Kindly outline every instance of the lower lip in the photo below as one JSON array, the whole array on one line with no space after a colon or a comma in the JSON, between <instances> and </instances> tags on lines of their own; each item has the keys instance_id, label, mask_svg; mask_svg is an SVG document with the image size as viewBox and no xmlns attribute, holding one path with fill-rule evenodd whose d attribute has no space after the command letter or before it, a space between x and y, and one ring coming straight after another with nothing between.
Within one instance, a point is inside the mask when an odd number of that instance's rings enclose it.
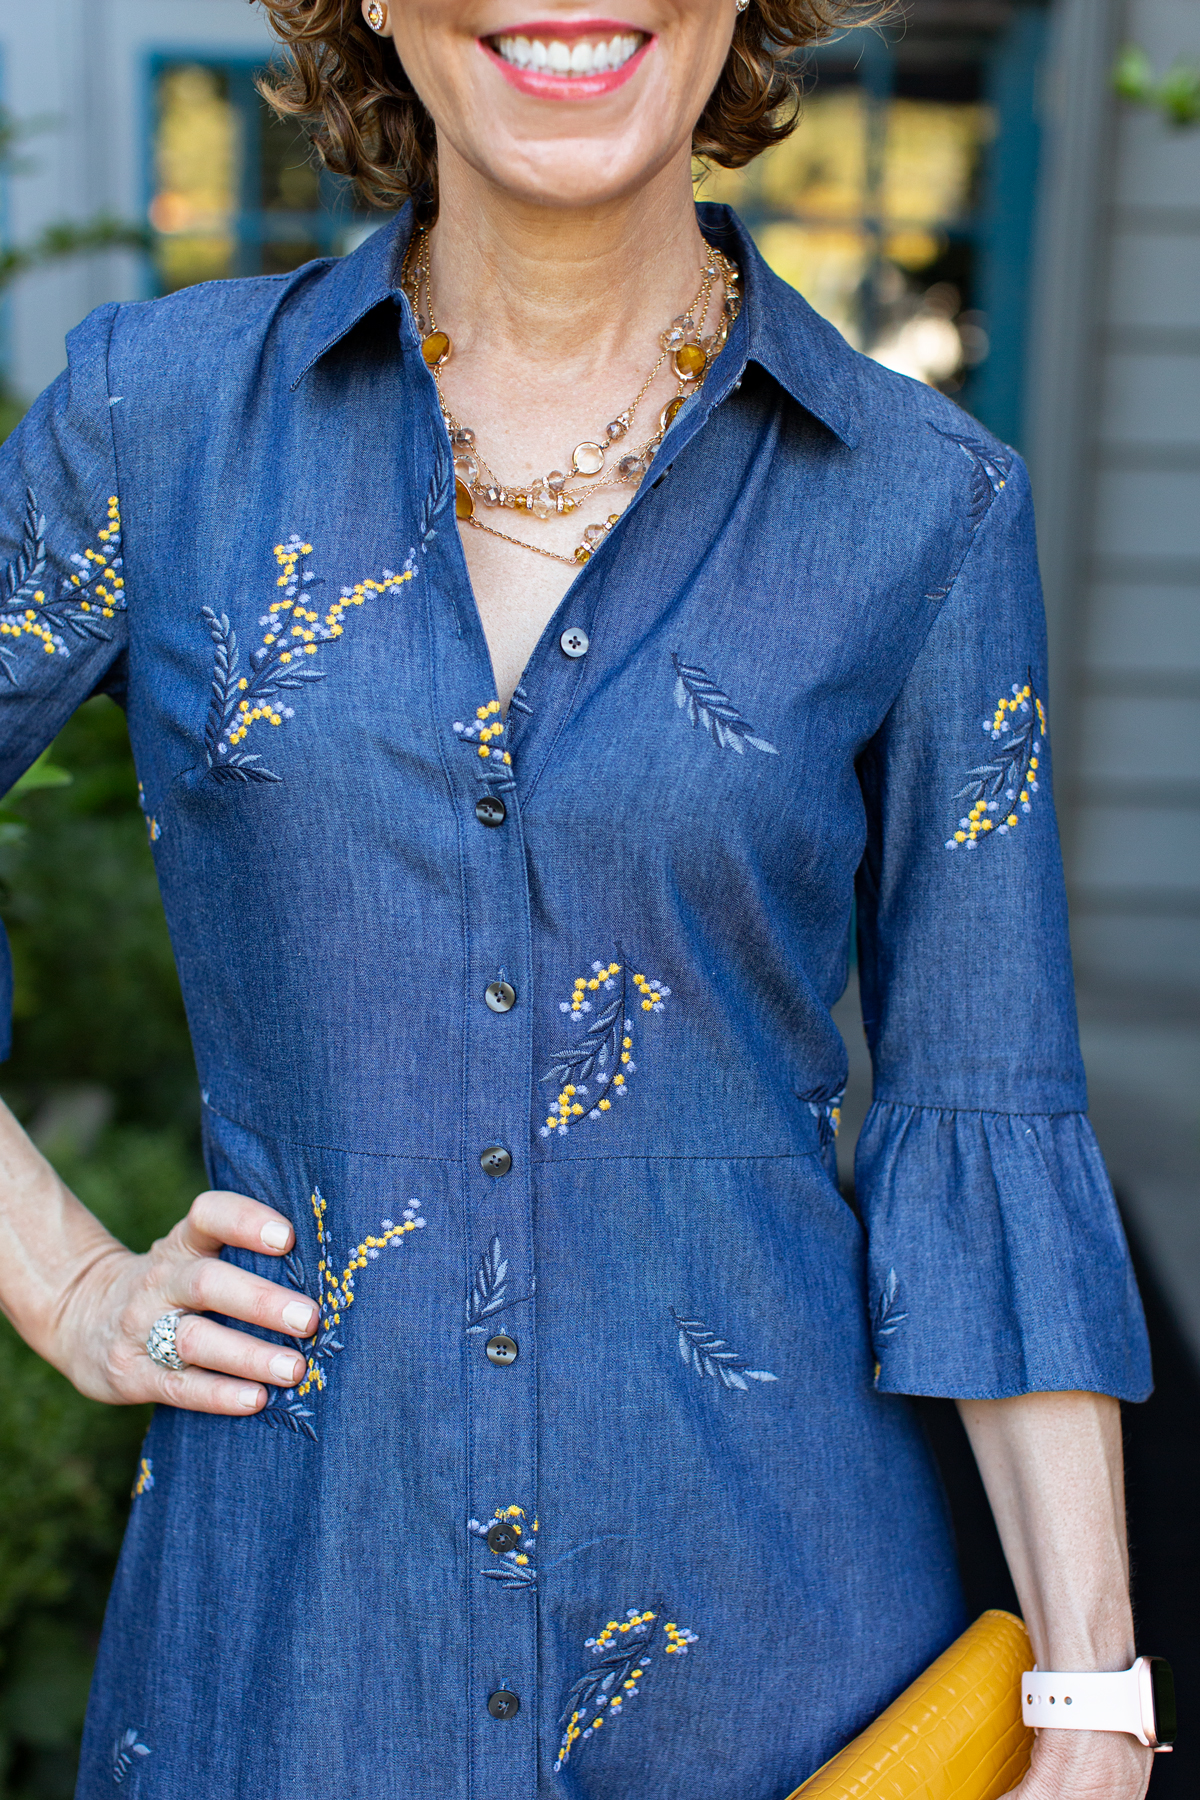
<instances>
[{"instance_id":1,"label":"lower lip","mask_svg":"<svg viewBox=\"0 0 1200 1800\"><path fill-rule=\"evenodd\" d=\"M512 87L527 95L554 100L584 100L610 94L629 80L639 67L654 41L651 36L620 69L585 76L565 77L542 70L522 69L508 62L482 40L478 40L485 53Z\"/></svg>"}]
</instances>

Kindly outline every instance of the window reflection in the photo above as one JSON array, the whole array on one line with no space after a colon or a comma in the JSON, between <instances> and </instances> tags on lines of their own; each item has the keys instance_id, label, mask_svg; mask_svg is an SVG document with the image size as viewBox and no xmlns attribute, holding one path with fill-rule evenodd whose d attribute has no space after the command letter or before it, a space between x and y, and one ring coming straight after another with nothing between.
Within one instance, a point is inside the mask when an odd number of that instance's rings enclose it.
<instances>
[{"instance_id":1,"label":"window reflection","mask_svg":"<svg viewBox=\"0 0 1200 1800\"><path fill-rule=\"evenodd\" d=\"M795 134L744 171L713 170L700 180L701 197L729 201L747 218L767 262L855 345L886 365L952 392L961 387L965 370L986 358L988 342L984 318L964 303L969 298L981 172L997 124L991 107L980 101L873 96L864 86L846 84L827 86L808 96Z\"/></svg>"}]
</instances>

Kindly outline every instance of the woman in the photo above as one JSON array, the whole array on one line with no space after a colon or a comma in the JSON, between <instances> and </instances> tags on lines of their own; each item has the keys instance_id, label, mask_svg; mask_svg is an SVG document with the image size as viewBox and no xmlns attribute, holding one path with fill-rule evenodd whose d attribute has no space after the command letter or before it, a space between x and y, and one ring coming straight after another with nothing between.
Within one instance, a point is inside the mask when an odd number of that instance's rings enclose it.
<instances>
[{"instance_id":1,"label":"woman","mask_svg":"<svg viewBox=\"0 0 1200 1800\"><path fill-rule=\"evenodd\" d=\"M944 1503L906 1393L959 1399L1042 1667L1120 1669L1132 1660L1117 1403L1149 1391L1144 1329L1111 1196L1085 1118L1048 771L1044 646L1027 481L1019 460L941 396L865 362L768 271L732 215L692 204L691 149L737 164L781 132L785 52L865 9L807 0L636 0L614 21L557 0L536 20L497 0L265 0L297 63L275 102L313 117L326 155L383 202L424 195L347 260L95 313L72 337L71 366L5 449L7 782L97 687L125 704L200 1067L211 1189L149 1257L131 1256L84 1212L8 1118L4 1303L21 1332L88 1395L157 1402L95 1679L79 1793L299 1800L313 1796L777 1800L861 1728L965 1625ZM829 1009L844 987L856 871L860 962L877 1097L858 1150L858 1220L836 1191L832 1145L846 1061ZM1137 1800L1149 1757L1130 1736L1044 1731L1021 1795Z\"/></svg>"}]
</instances>

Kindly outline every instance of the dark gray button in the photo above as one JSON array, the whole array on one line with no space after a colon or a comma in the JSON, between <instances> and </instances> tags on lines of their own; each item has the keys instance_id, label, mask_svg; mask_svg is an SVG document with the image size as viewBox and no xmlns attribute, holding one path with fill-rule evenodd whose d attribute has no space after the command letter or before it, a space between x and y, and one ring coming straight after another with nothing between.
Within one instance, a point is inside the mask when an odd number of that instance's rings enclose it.
<instances>
[{"instance_id":1,"label":"dark gray button","mask_svg":"<svg viewBox=\"0 0 1200 1800\"><path fill-rule=\"evenodd\" d=\"M495 1719L503 1720L515 1717L520 1708L520 1701L516 1694L506 1689L500 1689L490 1695L487 1704L490 1715Z\"/></svg>"},{"instance_id":2,"label":"dark gray button","mask_svg":"<svg viewBox=\"0 0 1200 1800\"><path fill-rule=\"evenodd\" d=\"M502 1014L512 1009L516 1002L516 991L507 981L494 981L485 988L485 1000L487 1007L495 1013Z\"/></svg>"},{"instance_id":3,"label":"dark gray button","mask_svg":"<svg viewBox=\"0 0 1200 1800\"><path fill-rule=\"evenodd\" d=\"M519 1541L519 1535L511 1524L499 1522L491 1527L486 1535L486 1541L490 1549L497 1555L503 1555L517 1548Z\"/></svg>"},{"instance_id":4,"label":"dark gray button","mask_svg":"<svg viewBox=\"0 0 1200 1800\"><path fill-rule=\"evenodd\" d=\"M585 655L589 647L589 637L580 627L570 627L560 635L560 647L564 655L571 659L576 659Z\"/></svg>"},{"instance_id":5,"label":"dark gray button","mask_svg":"<svg viewBox=\"0 0 1200 1800\"><path fill-rule=\"evenodd\" d=\"M489 1360L494 1366L501 1367L509 1366L516 1361L519 1353L519 1347L515 1339L505 1335L497 1335L488 1340L486 1346L486 1353Z\"/></svg>"},{"instance_id":6,"label":"dark gray button","mask_svg":"<svg viewBox=\"0 0 1200 1800\"><path fill-rule=\"evenodd\" d=\"M512 1169L512 1156L504 1147L494 1146L481 1153L480 1163L485 1173L492 1177L500 1177L505 1175Z\"/></svg>"},{"instance_id":7,"label":"dark gray button","mask_svg":"<svg viewBox=\"0 0 1200 1800\"><path fill-rule=\"evenodd\" d=\"M497 827L504 823L507 815L505 803L497 795L486 795L478 800L475 807L475 815L480 824L489 827Z\"/></svg>"}]
</instances>

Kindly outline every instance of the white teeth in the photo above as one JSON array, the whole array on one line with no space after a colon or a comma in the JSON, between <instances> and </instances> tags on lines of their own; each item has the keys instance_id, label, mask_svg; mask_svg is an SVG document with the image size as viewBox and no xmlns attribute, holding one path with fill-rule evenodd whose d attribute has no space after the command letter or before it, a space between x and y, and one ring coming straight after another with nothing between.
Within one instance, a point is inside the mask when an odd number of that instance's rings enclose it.
<instances>
[{"instance_id":1,"label":"white teeth","mask_svg":"<svg viewBox=\"0 0 1200 1800\"><path fill-rule=\"evenodd\" d=\"M580 77L618 70L638 51L641 40L637 35L614 35L609 41L594 44L585 40L578 40L571 46L560 40L545 41L522 37L502 37L491 41L501 58L516 67L550 71L561 76Z\"/></svg>"}]
</instances>

